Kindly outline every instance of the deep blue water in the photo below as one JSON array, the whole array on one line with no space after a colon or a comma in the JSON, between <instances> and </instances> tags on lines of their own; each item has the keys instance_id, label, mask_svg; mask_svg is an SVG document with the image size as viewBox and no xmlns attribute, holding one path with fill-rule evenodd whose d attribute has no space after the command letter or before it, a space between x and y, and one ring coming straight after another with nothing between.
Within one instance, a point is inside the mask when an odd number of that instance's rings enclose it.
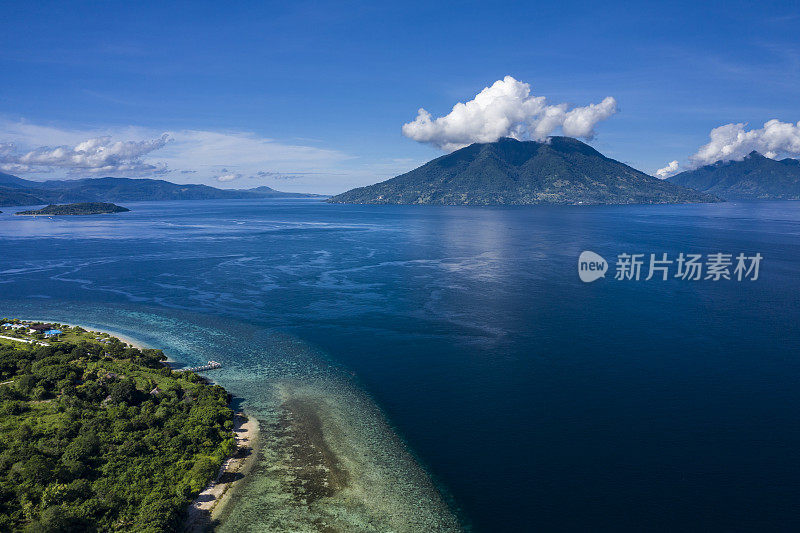
<instances>
[{"instance_id":1,"label":"deep blue water","mask_svg":"<svg viewBox=\"0 0 800 533\"><path fill-rule=\"evenodd\" d=\"M26 313L103 322L97 309L222 325L223 329L286 331L319 349L365 388L477 531L647 530L784 531L800 529L800 202L733 203L710 205L500 208L326 205L313 200L134 203L131 214L37 220L0 214L0 315ZM613 275L588 285L577 277L577 256L588 248L613 261L618 253L760 253L764 256L758 281L615 281ZM219 356L235 361L236 352Z\"/></svg>"}]
</instances>

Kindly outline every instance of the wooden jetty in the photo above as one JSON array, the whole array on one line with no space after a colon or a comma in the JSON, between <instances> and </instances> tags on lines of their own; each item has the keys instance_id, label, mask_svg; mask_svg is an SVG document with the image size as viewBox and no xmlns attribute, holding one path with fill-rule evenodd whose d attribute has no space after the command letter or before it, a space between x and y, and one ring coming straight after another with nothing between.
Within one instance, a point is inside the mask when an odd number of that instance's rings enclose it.
<instances>
[{"instance_id":1,"label":"wooden jetty","mask_svg":"<svg viewBox=\"0 0 800 533\"><path fill-rule=\"evenodd\" d=\"M215 369L221 368L222 364L216 361L210 360L207 364L195 367L183 368L174 371L178 372L202 372Z\"/></svg>"}]
</instances>

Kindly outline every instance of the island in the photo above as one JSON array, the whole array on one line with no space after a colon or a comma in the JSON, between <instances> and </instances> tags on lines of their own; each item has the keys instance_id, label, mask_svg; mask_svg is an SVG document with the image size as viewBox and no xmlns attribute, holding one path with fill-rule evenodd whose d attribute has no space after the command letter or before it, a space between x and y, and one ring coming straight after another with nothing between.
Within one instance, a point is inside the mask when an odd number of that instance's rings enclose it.
<instances>
[{"instance_id":1,"label":"island","mask_svg":"<svg viewBox=\"0 0 800 533\"><path fill-rule=\"evenodd\" d=\"M565 205L693 203L720 201L714 196L652 177L625 164L605 156L590 146L574 138L554 136L542 142L502 138L495 142L473 144L433 160L414 170L380 183L351 190L328 199L329 203L382 204L468 205L474 206L558 204Z\"/></svg>"},{"instance_id":2,"label":"island","mask_svg":"<svg viewBox=\"0 0 800 533\"><path fill-rule=\"evenodd\" d=\"M187 507L218 473L222 464L236 449L233 412L229 407L230 395L191 371L172 371L160 350L138 348L109 335L85 330L80 327L5 319L0 327L0 531L173 531L179 529Z\"/></svg>"},{"instance_id":3,"label":"island","mask_svg":"<svg viewBox=\"0 0 800 533\"><path fill-rule=\"evenodd\" d=\"M24 179L0 172L0 206L21 206L78 202L172 201L226 199L269 199L324 198L324 195L278 191L267 186L263 186L246 189L218 189L207 185L195 184L178 184L166 181L146 178L124 178L108 177L67 180L50 180L42 182Z\"/></svg>"},{"instance_id":4,"label":"island","mask_svg":"<svg viewBox=\"0 0 800 533\"><path fill-rule=\"evenodd\" d=\"M84 215L90 215L128 212L131 210L111 203L89 202L91 203L52 204L38 210L21 211L16 213L16 215L38 216Z\"/></svg>"},{"instance_id":5,"label":"island","mask_svg":"<svg viewBox=\"0 0 800 533\"><path fill-rule=\"evenodd\" d=\"M741 160L721 161L692 170L686 171L666 179L671 183L690 188L728 200L800 200L800 160L791 158L777 159L767 157L756 151L753 151Z\"/></svg>"}]
</instances>

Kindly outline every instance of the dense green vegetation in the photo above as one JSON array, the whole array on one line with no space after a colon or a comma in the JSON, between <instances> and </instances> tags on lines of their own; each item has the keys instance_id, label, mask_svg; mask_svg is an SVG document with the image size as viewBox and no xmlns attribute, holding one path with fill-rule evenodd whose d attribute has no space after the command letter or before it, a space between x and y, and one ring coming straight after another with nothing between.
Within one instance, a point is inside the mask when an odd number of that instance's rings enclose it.
<instances>
[{"instance_id":1,"label":"dense green vegetation","mask_svg":"<svg viewBox=\"0 0 800 533\"><path fill-rule=\"evenodd\" d=\"M794 200L800 199L800 160L788 158L781 160L770 159L754 151L741 161L731 161L719 162L672 176L669 181L680 185L716 195L729 200L781 199Z\"/></svg>"},{"instance_id":2,"label":"dense green vegetation","mask_svg":"<svg viewBox=\"0 0 800 533\"><path fill-rule=\"evenodd\" d=\"M575 139L564 137L552 137L546 142L522 142L511 139L501 139L492 143L477 143L436 159L410 172L378 184L352 190L329 199L335 203L472 205L591 204L674 203L716 201L714 197L654 178L601 154L591 147Z\"/></svg>"},{"instance_id":3,"label":"dense green vegetation","mask_svg":"<svg viewBox=\"0 0 800 533\"><path fill-rule=\"evenodd\" d=\"M15 213L18 215L83 215L104 214L128 212L129 209L110 203L90 202L92 203L78 203L58 205L52 204L37 210L22 211Z\"/></svg>"},{"instance_id":4,"label":"dense green vegetation","mask_svg":"<svg viewBox=\"0 0 800 533\"><path fill-rule=\"evenodd\" d=\"M215 475L225 457L234 450L232 411L227 407L229 397L223 388L206 384L197 374L173 372L161 362L166 358L161 351L134 349L113 338L59 326L65 333L60 340L46 340L47 346L0 338L0 531L118 531L153 532L177 530L181 515L193 498ZM6 329L0 334L12 336Z\"/></svg>"}]
</instances>

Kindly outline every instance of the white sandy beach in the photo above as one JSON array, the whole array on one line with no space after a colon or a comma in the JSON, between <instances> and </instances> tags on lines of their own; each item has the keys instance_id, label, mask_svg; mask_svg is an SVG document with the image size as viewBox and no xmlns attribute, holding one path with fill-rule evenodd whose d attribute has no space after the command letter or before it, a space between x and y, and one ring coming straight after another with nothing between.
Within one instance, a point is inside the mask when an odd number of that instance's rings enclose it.
<instances>
[{"instance_id":1,"label":"white sandy beach","mask_svg":"<svg viewBox=\"0 0 800 533\"><path fill-rule=\"evenodd\" d=\"M184 525L184 531L191 533L205 531L212 522L219 514L229 499L230 494L229 490L249 471L255 461L259 430L259 425L256 417L247 417L244 413L238 412L234 418L234 431L236 442L236 452L223 463L215 479L197 497L189 507Z\"/></svg>"}]
</instances>

